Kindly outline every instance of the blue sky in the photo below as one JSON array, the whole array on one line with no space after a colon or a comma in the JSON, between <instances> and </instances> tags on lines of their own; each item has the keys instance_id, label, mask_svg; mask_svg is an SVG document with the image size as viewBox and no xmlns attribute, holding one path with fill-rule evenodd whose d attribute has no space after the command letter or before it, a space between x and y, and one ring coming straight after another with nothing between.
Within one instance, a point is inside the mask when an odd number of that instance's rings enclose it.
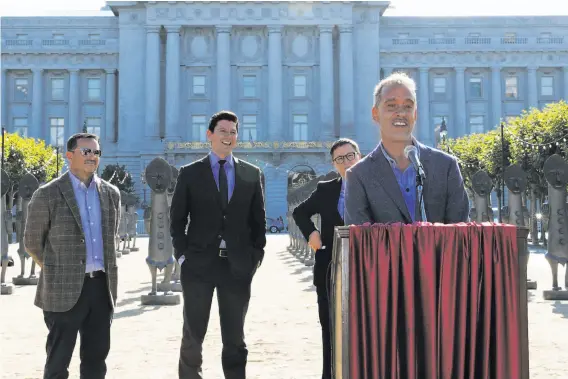
<instances>
[{"instance_id":1,"label":"blue sky","mask_svg":"<svg viewBox=\"0 0 568 379\"><path fill-rule=\"evenodd\" d=\"M433 0L391 0L391 8L384 15L397 16L470 16L511 15L563 15L568 16L568 0ZM87 15L98 14L105 15L110 13L98 12L105 4L105 0L1 0L0 16L22 16Z\"/></svg>"}]
</instances>

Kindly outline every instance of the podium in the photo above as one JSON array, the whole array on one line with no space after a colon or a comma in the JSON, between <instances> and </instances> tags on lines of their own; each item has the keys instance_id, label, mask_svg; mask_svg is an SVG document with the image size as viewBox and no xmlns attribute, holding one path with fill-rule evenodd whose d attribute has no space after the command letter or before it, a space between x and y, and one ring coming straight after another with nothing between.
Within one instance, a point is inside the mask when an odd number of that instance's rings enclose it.
<instances>
[{"instance_id":1,"label":"podium","mask_svg":"<svg viewBox=\"0 0 568 379\"><path fill-rule=\"evenodd\" d=\"M450 225L422 223L411 225L372 225L336 227L331 267L330 307L332 338L333 379L440 379L463 378L506 379L512 378L529 379L528 318L526 278L528 228L489 223L466 223Z\"/></svg>"}]
</instances>

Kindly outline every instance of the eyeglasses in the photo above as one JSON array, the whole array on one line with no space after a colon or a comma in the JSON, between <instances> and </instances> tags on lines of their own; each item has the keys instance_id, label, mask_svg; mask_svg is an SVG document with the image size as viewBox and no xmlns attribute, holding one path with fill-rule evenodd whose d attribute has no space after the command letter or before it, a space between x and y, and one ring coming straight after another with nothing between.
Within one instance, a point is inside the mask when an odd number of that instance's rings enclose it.
<instances>
[{"instance_id":1,"label":"eyeglasses","mask_svg":"<svg viewBox=\"0 0 568 379\"><path fill-rule=\"evenodd\" d=\"M80 151L80 152L82 156L87 156L93 154L94 156L101 157L102 153L102 151L100 150L93 150L89 148L85 148L81 147L77 149Z\"/></svg>"},{"instance_id":2,"label":"eyeglasses","mask_svg":"<svg viewBox=\"0 0 568 379\"><path fill-rule=\"evenodd\" d=\"M338 156L333 159L334 162L338 164L343 164L346 160L348 161L352 161L356 158L357 154L356 152L351 152L347 154L342 156Z\"/></svg>"}]
</instances>

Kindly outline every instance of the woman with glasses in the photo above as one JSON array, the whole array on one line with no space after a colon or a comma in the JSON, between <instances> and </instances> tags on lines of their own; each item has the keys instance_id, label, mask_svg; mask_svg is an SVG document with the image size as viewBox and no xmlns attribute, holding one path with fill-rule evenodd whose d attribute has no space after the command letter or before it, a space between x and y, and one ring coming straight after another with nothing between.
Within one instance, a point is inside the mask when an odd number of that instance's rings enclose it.
<instances>
[{"instance_id":1,"label":"woman with glasses","mask_svg":"<svg viewBox=\"0 0 568 379\"><path fill-rule=\"evenodd\" d=\"M294 219L311 248L315 250L314 281L317 291L319 318L322 330L323 364L322 379L331 379L331 342L328 289L330 285L328 271L332 255L334 230L335 226L344 226L344 208L345 178L346 170L358 162L361 156L357 143L349 139L343 138L334 142L330 150L333 165L339 174L338 178L332 180L319 182L315 191L303 202L297 206L293 212ZM317 229L311 219L314 214L319 214L321 218L321 231Z\"/></svg>"}]
</instances>

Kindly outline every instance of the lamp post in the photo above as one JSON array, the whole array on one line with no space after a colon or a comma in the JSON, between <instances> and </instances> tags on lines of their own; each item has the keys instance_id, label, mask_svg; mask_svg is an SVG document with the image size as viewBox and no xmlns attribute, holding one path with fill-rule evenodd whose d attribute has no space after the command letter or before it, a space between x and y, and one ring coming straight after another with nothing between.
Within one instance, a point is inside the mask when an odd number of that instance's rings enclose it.
<instances>
[{"instance_id":1,"label":"lamp post","mask_svg":"<svg viewBox=\"0 0 568 379\"><path fill-rule=\"evenodd\" d=\"M501 204L499 204L499 220L500 224L502 221L502 217L501 210L504 205L505 189L504 173L505 167L505 154L504 147L505 149L504 134L504 128L505 124L501 120L500 124L501 142L501 156L502 160L501 181Z\"/></svg>"},{"instance_id":2,"label":"lamp post","mask_svg":"<svg viewBox=\"0 0 568 379\"><path fill-rule=\"evenodd\" d=\"M59 175L59 146L56 146L56 175L56 179Z\"/></svg>"},{"instance_id":3,"label":"lamp post","mask_svg":"<svg viewBox=\"0 0 568 379\"><path fill-rule=\"evenodd\" d=\"M5 149L5 128L3 127L1 128L2 134L2 147L1 145L2 152L1 167L3 170L4 166L4 162L5 154L4 155Z\"/></svg>"}]
</instances>

